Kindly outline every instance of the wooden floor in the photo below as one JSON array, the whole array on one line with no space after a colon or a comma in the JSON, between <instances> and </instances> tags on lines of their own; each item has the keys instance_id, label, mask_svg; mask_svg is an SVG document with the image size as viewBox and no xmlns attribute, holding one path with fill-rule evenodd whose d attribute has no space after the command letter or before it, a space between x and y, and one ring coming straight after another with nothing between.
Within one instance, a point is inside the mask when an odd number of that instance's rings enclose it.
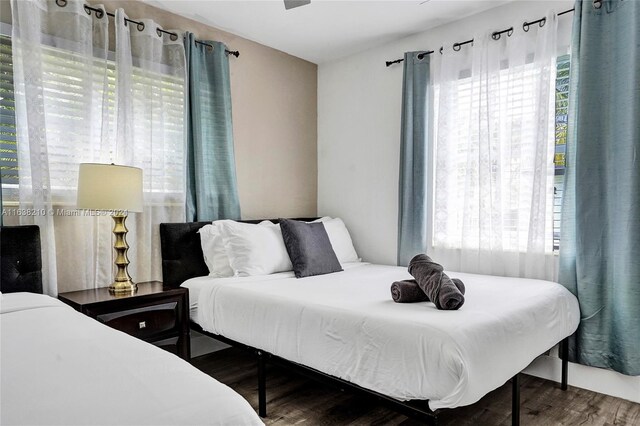
<instances>
[{"instance_id":1,"label":"wooden floor","mask_svg":"<svg viewBox=\"0 0 640 426\"><path fill-rule=\"evenodd\" d=\"M267 375L267 397L268 417L264 420L267 425L291 425L295 424L318 425L419 425L420 423L381 406L369 398L356 396L309 380L281 368L270 366ZM563 392L556 383L523 374L521 382L521 422L523 426L581 425L616 426L621 425L640 426L640 405L620 399L573 387ZM255 359L243 350L231 348L192 359L193 365L235 390L257 409L257 376ZM476 426L511 425L511 385L507 383L471 406L440 412L439 425L471 425Z\"/></svg>"}]
</instances>

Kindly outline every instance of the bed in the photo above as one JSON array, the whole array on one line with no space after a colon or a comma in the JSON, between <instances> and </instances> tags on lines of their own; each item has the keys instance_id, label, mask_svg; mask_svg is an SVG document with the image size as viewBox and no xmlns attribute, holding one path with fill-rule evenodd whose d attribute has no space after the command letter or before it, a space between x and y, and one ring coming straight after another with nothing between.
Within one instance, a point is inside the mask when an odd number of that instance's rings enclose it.
<instances>
[{"instance_id":1,"label":"bed","mask_svg":"<svg viewBox=\"0 0 640 426\"><path fill-rule=\"evenodd\" d=\"M39 232L36 226L2 227L2 275L0 301L0 424L5 425L228 425L259 425L263 424L251 406L238 394L171 353L104 325L80 313L57 299L37 293L42 292Z\"/></svg>"},{"instance_id":2,"label":"bed","mask_svg":"<svg viewBox=\"0 0 640 426\"><path fill-rule=\"evenodd\" d=\"M451 273L463 280L467 288L465 306L459 311L438 311L429 303L397 304L390 299L389 288L391 282L410 277L405 268L364 263L344 264L344 272L298 279L290 271L261 276L222 278L208 277L196 231L206 223L162 224L161 231L165 284L186 286L190 290L192 327L210 336L254 351L258 358L260 415L266 415L264 368L267 361L291 366L315 377L373 396L404 413L435 424L439 410L472 404L513 377L513 423L518 425L519 403L518 373L539 356L560 342L563 361L562 386L566 390L566 338L576 330L579 322L578 302L563 286L546 281Z\"/></svg>"},{"instance_id":3,"label":"bed","mask_svg":"<svg viewBox=\"0 0 640 426\"><path fill-rule=\"evenodd\" d=\"M53 298L38 294L20 292L0 295L1 367L1 425L29 424L66 425L78 424L139 425L183 424L202 425L258 425L262 423L250 405L237 393L170 353L101 324Z\"/></svg>"}]
</instances>

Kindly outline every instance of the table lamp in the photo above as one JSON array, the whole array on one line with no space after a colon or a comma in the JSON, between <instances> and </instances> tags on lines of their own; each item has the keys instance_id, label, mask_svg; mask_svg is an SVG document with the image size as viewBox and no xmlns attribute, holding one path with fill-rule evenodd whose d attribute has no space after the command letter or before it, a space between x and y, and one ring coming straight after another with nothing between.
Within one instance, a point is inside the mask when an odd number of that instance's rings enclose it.
<instances>
[{"instance_id":1,"label":"table lamp","mask_svg":"<svg viewBox=\"0 0 640 426\"><path fill-rule=\"evenodd\" d=\"M111 212L114 222L113 232L115 236L114 248L116 253L115 263L117 270L114 282L109 287L110 292L117 294L136 293L137 285L133 282L128 272L129 261L127 257L128 245L126 241L126 235L128 231L125 225L128 212L142 212L143 197L142 186L142 169L138 168L111 164L81 163L79 169L77 203L77 208L82 209Z\"/></svg>"}]
</instances>

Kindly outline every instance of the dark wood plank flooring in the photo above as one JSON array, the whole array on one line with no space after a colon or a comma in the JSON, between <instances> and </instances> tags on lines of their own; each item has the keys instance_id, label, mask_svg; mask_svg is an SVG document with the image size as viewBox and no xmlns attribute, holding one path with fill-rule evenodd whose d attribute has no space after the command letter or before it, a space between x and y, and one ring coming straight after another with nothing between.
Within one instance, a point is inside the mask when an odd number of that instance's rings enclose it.
<instances>
[{"instance_id":1,"label":"dark wood plank flooring","mask_svg":"<svg viewBox=\"0 0 640 426\"><path fill-rule=\"evenodd\" d=\"M420 423L388 409L369 398L357 396L307 379L279 367L269 366L267 380L268 417L264 420L267 425L393 425L412 426ZM526 426L581 425L614 426L640 426L640 404L573 387L563 392L556 383L523 374L521 382L521 425ZM257 375L255 359L246 352L239 349L231 348L192 359L192 364L221 382L226 384L243 396L257 410ZM460 426L511 425L511 385L507 383L471 406L442 411L439 415L439 424Z\"/></svg>"}]
</instances>

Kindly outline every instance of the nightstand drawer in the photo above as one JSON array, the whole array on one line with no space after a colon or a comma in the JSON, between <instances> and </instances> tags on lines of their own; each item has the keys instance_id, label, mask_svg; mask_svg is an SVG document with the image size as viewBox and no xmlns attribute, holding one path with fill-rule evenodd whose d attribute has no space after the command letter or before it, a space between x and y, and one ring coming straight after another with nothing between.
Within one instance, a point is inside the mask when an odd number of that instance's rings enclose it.
<instances>
[{"instance_id":1,"label":"nightstand drawer","mask_svg":"<svg viewBox=\"0 0 640 426\"><path fill-rule=\"evenodd\" d=\"M102 314L95 317L100 321L111 327L140 338L146 339L172 331L176 331L179 327L178 312L178 302L167 303L132 309Z\"/></svg>"}]
</instances>

